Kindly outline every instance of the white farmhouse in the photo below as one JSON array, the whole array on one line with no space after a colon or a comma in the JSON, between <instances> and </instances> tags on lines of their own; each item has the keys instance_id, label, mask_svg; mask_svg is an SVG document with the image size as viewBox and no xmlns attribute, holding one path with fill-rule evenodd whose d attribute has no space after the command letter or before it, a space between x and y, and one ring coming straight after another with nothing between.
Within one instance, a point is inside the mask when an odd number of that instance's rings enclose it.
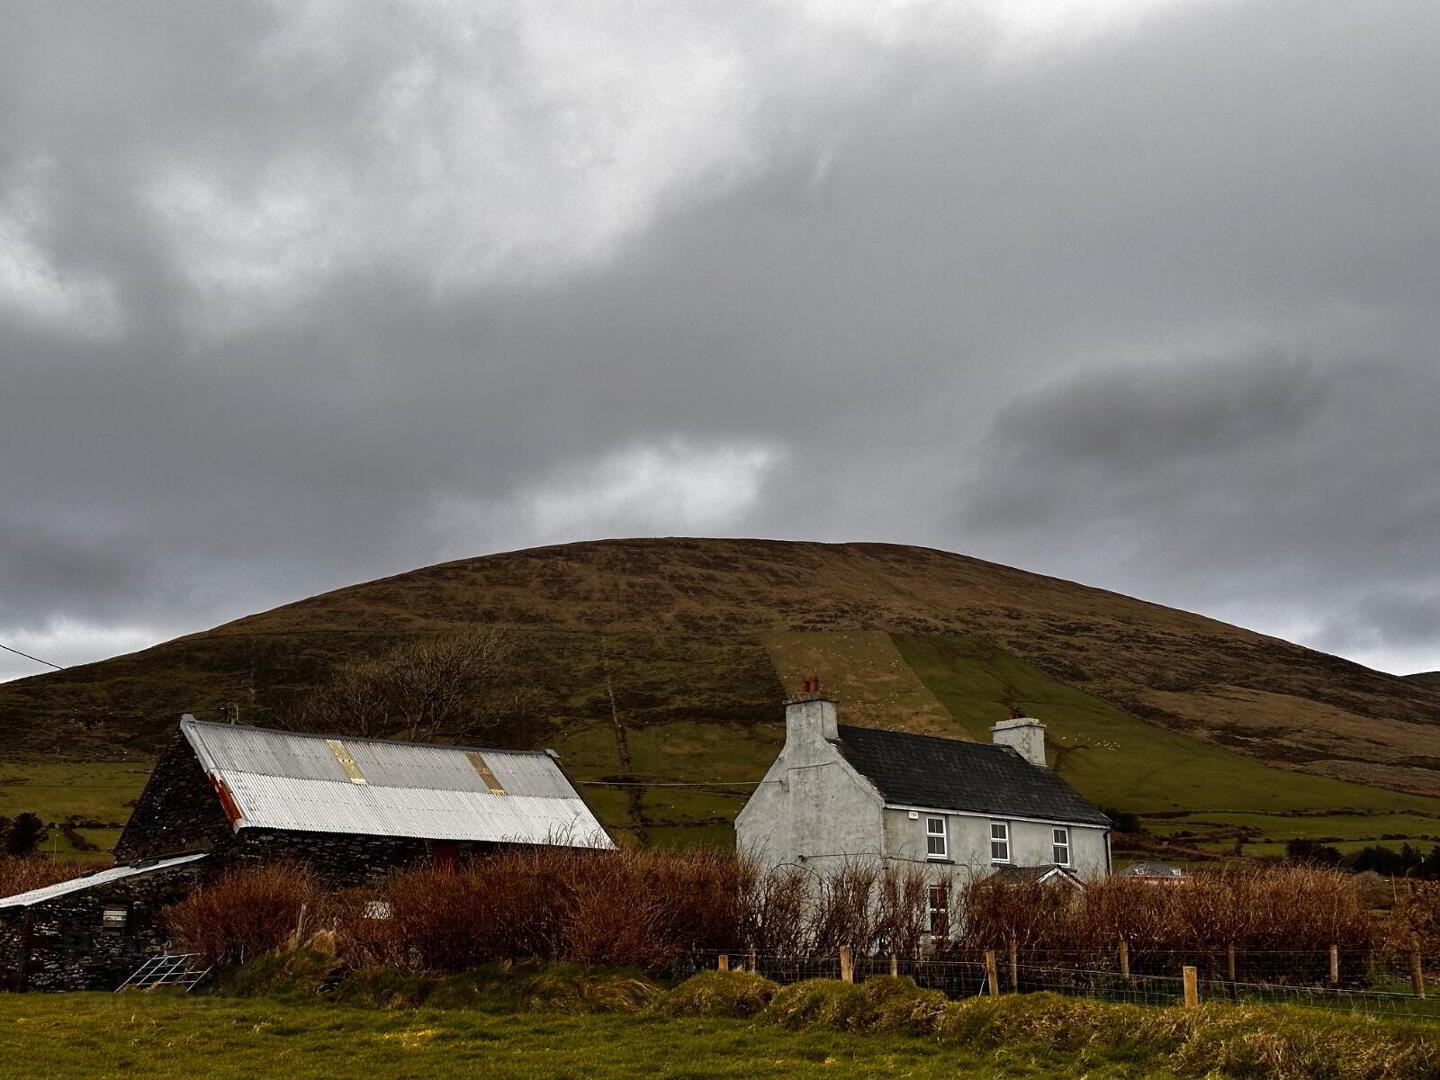
<instances>
[{"instance_id":1,"label":"white farmhouse","mask_svg":"<svg viewBox=\"0 0 1440 1080\"><path fill-rule=\"evenodd\" d=\"M990 744L837 724L836 703L818 691L819 686L786 703L786 741L776 761L736 819L737 846L768 868L794 864L822 874L867 861L887 866L921 867L935 887L931 898L948 896L948 884L1001 871L1013 881L1065 879L1075 884L1106 875L1110 871L1109 820L1046 765L1043 724L1033 718L1017 717L994 724Z\"/></svg>"}]
</instances>

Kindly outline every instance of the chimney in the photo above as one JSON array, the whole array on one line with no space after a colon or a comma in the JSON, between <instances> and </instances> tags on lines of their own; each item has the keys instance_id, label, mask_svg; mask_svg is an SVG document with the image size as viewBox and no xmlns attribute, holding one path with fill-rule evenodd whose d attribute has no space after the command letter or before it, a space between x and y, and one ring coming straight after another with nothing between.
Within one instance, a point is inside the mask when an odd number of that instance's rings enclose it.
<instances>
[{"instance_id":1,"label":"chimney","mask_svg":"<svg viewBox=\"0 0 1440 1080\"><path fill-rule=\"evenodd\" d=\"M804 682L802 692L786 702L786 738L789 743L813 742L838 739L837 715L836 702L821 691L819 678L811 678Z\"/></svg>"},{"instance_id":2,"label":"chimney","mask_svg":"<svg viewBox=\"0 0 1440 1080\"><path fill-rule=\"evenodd\" d=\"M1045 727L1039 720L1025 716L1014 709L1011 717L992 726L992 740L994 744L1008 746L1014 749L1031 764L1042 767L1046 767L1045 742Z\"/></svg>"}]
</instances>

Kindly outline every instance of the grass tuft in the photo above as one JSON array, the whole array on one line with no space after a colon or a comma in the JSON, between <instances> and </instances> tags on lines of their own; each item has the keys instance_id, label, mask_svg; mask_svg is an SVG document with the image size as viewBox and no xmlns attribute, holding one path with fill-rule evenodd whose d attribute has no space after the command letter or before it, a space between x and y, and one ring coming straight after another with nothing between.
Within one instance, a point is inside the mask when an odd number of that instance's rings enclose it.
<instances>
[{"instance_id":1,"label":"grass tuft","mask_svg":"<svg viewBox=\"0 0 1440 1080\"><path fill-rule=\"evenodd\" d=\"M780 988L776 983L759 975L741 971L706 971L694 976L680 984L656 1002L655 1010L659 1015L698 1017L749 1017L758 1013L768 1005Z\"/></svg>"}]
</instances>

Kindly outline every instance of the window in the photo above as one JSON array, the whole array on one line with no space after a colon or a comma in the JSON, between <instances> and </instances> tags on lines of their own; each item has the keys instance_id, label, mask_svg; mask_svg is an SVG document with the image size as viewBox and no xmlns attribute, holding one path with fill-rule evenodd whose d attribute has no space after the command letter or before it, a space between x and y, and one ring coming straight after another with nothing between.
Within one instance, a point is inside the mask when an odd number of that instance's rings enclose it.
<instances>
[{"instance_id":1,"label":"window","mask_svg":"<svg viewBox=\"0 0 1440 1080\"><path fill-rule=\"evenodd\" d=\"M926 817L927 858L933 860L948 860L948 839L946 827L946 819L942 817Z\"/></svg>"},{"instance_id":2,"label":"window","mask_svg":"<svg viewBox=\"0 0 1440 1080\"><path fill-rule=\"evenodd\" d=\"M991 835L991 854L992 862L1010 862L1010 846L1009 827L1007 822L992 821L990 829Z\"/></svg>"},{"instance_id":3,"label":"window","mask_svg":"<svg viewBox=\"0 0 1440 1080\"><path fill-rule=\"evenodd\" d=\"M937 938L948 938L948 902L949 890L948 885L929 885L928 892L929 932Z\"/></svg>"},{"instance_id":4,"label":"window","mask_svg":"<svg viewBox=\"0 0 1440 1080\"><path fill-rule=\"evenodd\" d=\"M1052 862L1062 866L1068 866L1070 862L1070 840L1067 828L1053 828L1052 833Z\"/></svg>"}]
</instances>

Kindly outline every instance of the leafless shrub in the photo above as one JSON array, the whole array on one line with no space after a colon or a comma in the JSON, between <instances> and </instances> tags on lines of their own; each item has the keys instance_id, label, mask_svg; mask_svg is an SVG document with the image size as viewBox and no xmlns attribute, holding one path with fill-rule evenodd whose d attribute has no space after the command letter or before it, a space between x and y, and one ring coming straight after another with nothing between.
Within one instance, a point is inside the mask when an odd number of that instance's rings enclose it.
<instances>
[{"instance_id":1,"label":"leafless shrub","mask_svg":"<svg viewBox=\"0 0 1440 1080\"><path fill-rule=\"evenodd\" d=\"M537 690L519 684L513 637L500 629L488 627L437 636L400 645L379 657L342 664L333 671L330 681L301 699L297 714L303 728L363 736L399 736L415 741L469 739L511 717L520 716L537 707Z\"/></svg>"},{"instance_id":2,"label":"leafless shrub","mask_svg":"<svg viewBox=\"0 0 1440 1080\"><path fill-rule=\"evenodd\" d=\"M1357 948L1372 944L1376 927L1366 908L1362 886L1351 876L1334 870L1291 867L1264 867L1203 872L1179 885L1156 885L1119 877L1091 883L1083 892L1050 885L1001 883L990 877L973 881L962 889L958 907L963 913L958 943L967 948L995 948L1012 940L1025 949L1106 949L1123 939L1134 947L1161 950L1211 949L1231 944L1250 949L1318 950L1335 944Z\"/></svg>"},{"instance_id":3,"label":"leafless shrub","mask_svg":"<svg viewBox=\"0 0 1440 1080\"><path fill-rule=\"evenodd\" d=\"M232 869L162 913L162 922L182 943L214 964L233 964L288 945L302 944L307 930L323 929L334 917L329 896L310 870L302 864L278 863L261 866Z\"/></svg>"},{"instance_id":4,"label":"leafless shrub","mask_svg":"<svg viewBox=\"0 0 1440 1080\"><path fill-rule=\"evenodd\" d=\"M0 856L0 899L67 880L101 869L109 865L109 861L66 859L54 859L41 856Z\"/></svg>"}]
</instances>

